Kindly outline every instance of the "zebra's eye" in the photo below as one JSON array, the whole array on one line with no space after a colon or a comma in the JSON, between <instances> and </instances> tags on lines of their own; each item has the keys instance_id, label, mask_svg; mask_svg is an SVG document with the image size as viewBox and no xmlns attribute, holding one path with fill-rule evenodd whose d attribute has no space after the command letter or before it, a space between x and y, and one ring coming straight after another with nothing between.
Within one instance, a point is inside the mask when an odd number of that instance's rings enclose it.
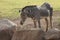
<instances>
[{"instance_id":1,"label":"zebra's eye","mask_svg":"<svg viewBox=\"0 0 60 40\"><path fill-rule=\"evenodd\" d=\"M28 10L29 14L31 11L32 10Z\"/></svg>"}]
</instances>

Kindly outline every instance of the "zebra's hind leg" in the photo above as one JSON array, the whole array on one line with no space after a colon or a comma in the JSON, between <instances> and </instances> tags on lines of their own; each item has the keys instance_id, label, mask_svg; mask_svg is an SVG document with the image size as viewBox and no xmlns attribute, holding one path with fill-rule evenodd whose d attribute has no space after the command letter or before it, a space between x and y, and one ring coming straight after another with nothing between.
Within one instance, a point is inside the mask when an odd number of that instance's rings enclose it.
<instances>
[{"instance_id":1,"label":"zebra's hind leg","mask_svg":"<svg viewBox=\"0 0 60 40\"><path fill-rule=\"evenodd\" d=\"M50 25L52 29L52 16L50 16Z\"/></svg>"}]
</instances>

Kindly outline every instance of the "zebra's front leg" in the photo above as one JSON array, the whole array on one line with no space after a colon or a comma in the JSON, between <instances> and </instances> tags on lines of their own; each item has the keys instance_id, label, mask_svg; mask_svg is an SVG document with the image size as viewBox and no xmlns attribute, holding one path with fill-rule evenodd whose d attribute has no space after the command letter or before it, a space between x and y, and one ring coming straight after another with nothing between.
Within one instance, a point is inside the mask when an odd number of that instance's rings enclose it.
<instances>
[{"instance_id":1,"label":"zebra's front leg","mask_svg":"<svg viewBox=\"0 0 60 40\"><path fill-rule=\"evenodd\" d=\"M47 28L46 26L46 33L48 30L48 20L49 19L45 18Z\"/></svg>"},{"instance_id":2,"label":"zebra's front leg","mask_svg":"<svg viewBox=\"0 0 60 40\"><path fill-rule=\"evenodd\" d=\"M40 29L41 27L40 20L38 20L38 25Z\"/></svg>"},{"instance_id":3,"label":"zebra's front leg","mask_svg":"<svg viewBox=\"0 0 60 40\"><path fill-rule=\"evenodd\" d=\"M50 16L50 25L52 29L52 16Z\"/></svg>"},{"instance_id":4,"label":"zebra's front leg","mask_svg":"<svg viewBox=\"0 0 60 40\"><path fill-rule=\"evenodd\" d=\"M37 27L36 22L36 21L37 20L33 19L35 29Z\"/></svg>"}]
</instances>

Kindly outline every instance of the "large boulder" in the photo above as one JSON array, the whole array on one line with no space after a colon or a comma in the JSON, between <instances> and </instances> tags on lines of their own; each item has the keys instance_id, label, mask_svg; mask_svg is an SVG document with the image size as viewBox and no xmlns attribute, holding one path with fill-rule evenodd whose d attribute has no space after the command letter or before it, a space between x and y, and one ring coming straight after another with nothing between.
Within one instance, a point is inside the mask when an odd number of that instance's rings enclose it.
<instances>
[{"instance_id":1,"label":"large boulder","mask_svg":"<svg viewBox=\"0 0 60 40\"><path fill-rule=\"evenodd\" d=\"M0 40L11 40L12 36L13 36L14 32L16 29L15 29L17 25L11 21L7 19L4 19L0 20Z\"/></svg>"},{"instance_id":2,"label":"large boulder","mask_svg":"<svg viewBox=\"0 0 60 40\"><path fill-rule=\"evenodd\" d=\"M45 34L45 32L39 28L27 28L23 29L25 28L20 28L20 30L17 30L15 34L14 32L14 35L12 39L13 40L45 40L44 36Z\"/></svg>"},{"instance_id":3,"label":"large boulder","mask_svg":"<svg viewBox=\"0 0 60 40\"><path fill-rule=\"evenodd\" d=\"M47 32L46 32L45 36L46 40L60 40L60 30L58 28L54 28L52 29L51 29Z\"/></svg>"}]
</instances>

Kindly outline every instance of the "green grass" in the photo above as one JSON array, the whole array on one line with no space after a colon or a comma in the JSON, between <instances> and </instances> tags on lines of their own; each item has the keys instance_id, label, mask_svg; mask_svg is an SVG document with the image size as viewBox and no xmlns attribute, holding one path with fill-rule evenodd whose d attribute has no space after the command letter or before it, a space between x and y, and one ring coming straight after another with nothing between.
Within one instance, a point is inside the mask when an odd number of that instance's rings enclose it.
<instances>
[{"instance_id":1,"label":"green grass","mask_svg":"<svg viewBox=\"0 0 60 40\"><path fill-rule=\"evenodd\" d=\"M39 6L43 4L44 2L48 2L49 3L53 6L54 10L60 10L60 0L0 0L0 18L5 18L14 19L18 17L19 15L18 11L19 9L17 8L21 8L27 5L39 5Z\"/></svg>"}]
</instances>

